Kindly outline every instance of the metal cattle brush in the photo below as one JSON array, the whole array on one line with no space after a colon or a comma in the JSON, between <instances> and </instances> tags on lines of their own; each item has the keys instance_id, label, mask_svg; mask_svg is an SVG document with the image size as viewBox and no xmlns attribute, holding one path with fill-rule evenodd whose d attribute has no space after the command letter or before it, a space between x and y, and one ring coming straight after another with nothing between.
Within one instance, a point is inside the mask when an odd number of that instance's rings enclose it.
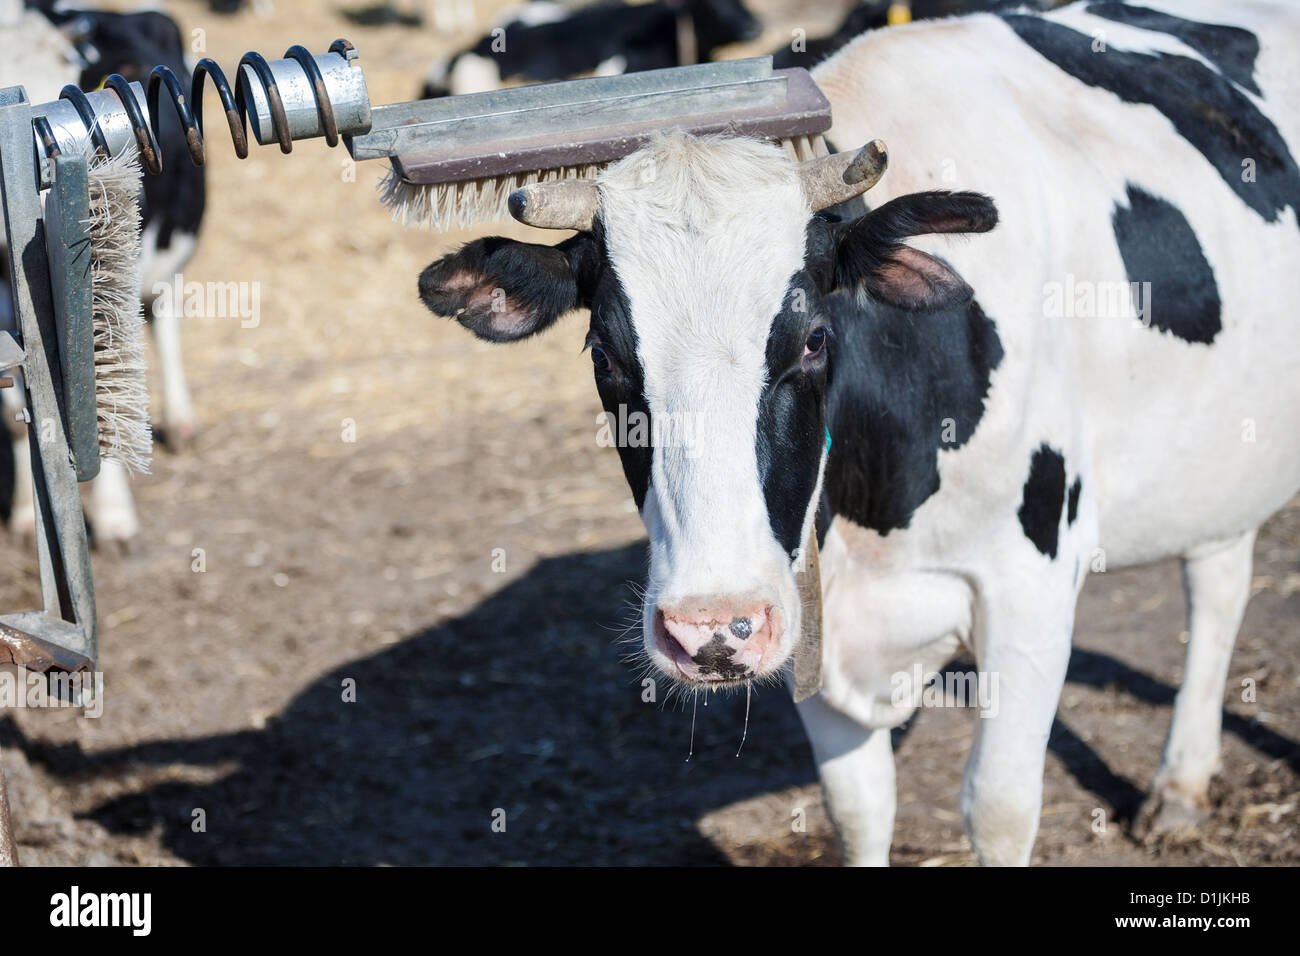
<instances>
[{"instance_id":1,"label":"metal cattle brush","mask_svg":"<svg viewBox=\"0 0 1300 956\"><path fill-rule=\"evenodd\" d=\"M781 142L799 162L825 154L821 136L831 125L830 104L805 69L773 70L771 57L756 58L554 83L373 108L371 130L346 138L355 159L388 158L392 167L380 188L397 221L442 229L496 220L507 210L510 195L527 185L565 179L592 179L605 166L635 151L657 133L674 128L696 135L723 133Z\"/></svg>"}]
</instances>

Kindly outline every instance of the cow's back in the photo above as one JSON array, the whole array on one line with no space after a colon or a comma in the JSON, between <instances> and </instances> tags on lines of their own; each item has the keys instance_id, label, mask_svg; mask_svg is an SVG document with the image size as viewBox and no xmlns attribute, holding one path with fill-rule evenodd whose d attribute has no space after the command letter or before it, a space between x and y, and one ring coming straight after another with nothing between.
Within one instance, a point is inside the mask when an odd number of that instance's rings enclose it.
<instances>
[{"instance_id":1,"label":"cow's back","mask_svg":"<svg viewBox=\"0 0 1300 956\"><path fill-rule=\"evenodd\" d=\"M1300 487L1300 324L1291 313L1300 297L1300 176L1291 151L1300 144L1300 69L1300 12L1275 4L1185 2L1170 16L1115 4L1074 5L1044 18L979 16L891 29L861 37L814 72L834 105L834 144L843 149L879 136L891 147L891 170L870 197L874 202L926 188L976 189L996 199L1002 220L994 233L965 242L918 243L950 260L971 283L1007 351L989 393L984 418L967 448L940 459L950 487L970 487L970 471L994 462L1026 461L1043 441L1063 451L1071 478L1078 474L1097 509L1102 545L1114 565L1183 552L1198 541L1232 535L1258 524ZM1234 25L1236 30L1207 29L1195 21Z\"/></svg>"}]
</instances>

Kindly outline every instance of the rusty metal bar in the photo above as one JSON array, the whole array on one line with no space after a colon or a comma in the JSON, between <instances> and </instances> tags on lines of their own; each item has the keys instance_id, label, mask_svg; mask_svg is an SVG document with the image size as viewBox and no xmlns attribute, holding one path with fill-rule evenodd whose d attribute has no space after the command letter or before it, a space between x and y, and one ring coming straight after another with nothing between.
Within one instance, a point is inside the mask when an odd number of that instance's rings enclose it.
<instances>
[{"instance_id":1,"label":"rusty metal bar","mask_svg":"<svg viewBox=\"0 0 1300 956\"><path fill-rule=\"evenodd\" d=\"M27 632L4 621L0 621L0 666L8 664L16 665L35 672L44 673L52 670L73 673L92 671L93 662L90 658L52 641ZM10 616L10 621L34 617L34 611Z\"/></svg>"}]
</instances>

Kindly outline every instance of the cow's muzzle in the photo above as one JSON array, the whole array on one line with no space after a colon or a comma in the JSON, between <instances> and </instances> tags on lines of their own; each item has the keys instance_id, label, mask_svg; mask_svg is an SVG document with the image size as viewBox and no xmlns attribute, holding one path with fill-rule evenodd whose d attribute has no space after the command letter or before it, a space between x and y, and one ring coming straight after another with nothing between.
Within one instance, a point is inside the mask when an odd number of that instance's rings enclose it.
<instances>
[{"instance_id":1,"label":"cow's muzzle","mask_svg":"<svg viewBox=\"0 0 1300 956\"><path fill-rule=\"evenodd\" d=\"M654 635L657 648L671 664L679 678L696 683L715 684L742 682L761 676L771 670L770 665L779 653L782 633L781 614L775 606L766 602L734 603L688 600L655 610Z\"/></svg>"}]
</instances>

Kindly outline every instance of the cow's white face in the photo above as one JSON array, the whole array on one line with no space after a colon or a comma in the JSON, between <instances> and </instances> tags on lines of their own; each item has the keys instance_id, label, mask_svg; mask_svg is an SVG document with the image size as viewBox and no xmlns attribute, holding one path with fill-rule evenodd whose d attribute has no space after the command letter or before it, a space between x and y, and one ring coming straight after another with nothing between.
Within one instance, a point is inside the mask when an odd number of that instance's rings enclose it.
<instances>
[{"instance_id":1,"label":"cow's white face","mask_svg":"<svg viewBox=\"0 0 1300 956\"><path fill-rule=\"evenodd\" d=\"M623 450L624 464L650 538L650 570L643 615L645 653L660 670L675 678L717 684L772 674L789 656L800 629L800 608L792 563L807 538L824 451L825 332L820 330L815 293L792 303L792 281L804 271L806 226L812 214L793 163L774 147L747 140L699 140L673 135L611 168L599 178L607 277L595 295L589 337L598 390L611 417L644 407L657 440L645 455ZM806 439L783 448L787 435Z\"/></svg>"},{"instance_id":2,"label":"cow's white face","mask_svg":"<svg viewBox=\"0 0 1300 956\"><path fill-rule=\"evenodd\" d=\"M552 248L497 238L479 240L432 264L421 276L421 297L433 312L455 317L480 336L497 342L527 337L578 305L592 310L588 337L596 383L628 482L650 537L651 561L643 615L643 651L664 675L695 684L721 686L775 675L790 657L803 624L795 570L813 527L829 442L825 401L833 360L832 297L849 294L887 311L940 308L970 299L970 289L942 263L901 243L901 238L922 232L983 230L997 221L990 202L972 194L933 193L904 197L849 223L814 215L800 167L776 147L736 138L694 138L677 133L664 135L603 173L598 180L598 215L586 230Z\"/></svg>"}]
</instances>

